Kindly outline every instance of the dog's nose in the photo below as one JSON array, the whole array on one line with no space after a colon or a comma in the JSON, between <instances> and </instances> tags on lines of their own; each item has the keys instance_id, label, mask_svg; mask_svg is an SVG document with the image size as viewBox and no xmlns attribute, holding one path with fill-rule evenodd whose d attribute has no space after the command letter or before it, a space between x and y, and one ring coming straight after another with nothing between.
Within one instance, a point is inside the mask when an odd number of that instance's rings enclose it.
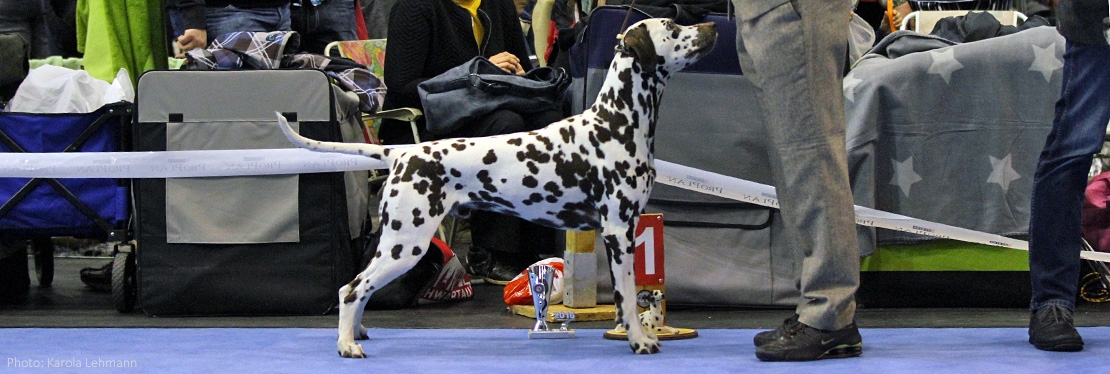
<instances>
[{"instance_id":1,"label":"dog's nose","mask_svg":"<svg viewBox=\"0 0 1110 374\"><path fill-rule=\"evenodd\" d=\"M716 28L716 24L712 22L707 22L694 25L697 27L699 38L704 39L715 39L717 35Z\"/></svg>"},{"instance_id":2,"label":"dog's nose","mask_svg":"<svg viewBox=\"0 0 1110 374\"><path fill-rule=\"evenodd\" d=\"M711 49L714 44L717 37L716 25L712 22L708 22L695 25L698 31L698 39L702 45Z\"/></svg>"}]
</instances>

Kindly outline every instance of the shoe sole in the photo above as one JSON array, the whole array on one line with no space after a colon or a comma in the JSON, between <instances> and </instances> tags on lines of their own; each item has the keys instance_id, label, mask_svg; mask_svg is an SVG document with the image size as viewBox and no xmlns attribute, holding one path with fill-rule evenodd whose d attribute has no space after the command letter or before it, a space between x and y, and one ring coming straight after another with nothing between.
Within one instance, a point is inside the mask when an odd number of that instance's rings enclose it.
<instances>
[{"instance_id":1,"label":"shoe sole","mask_svg":"<svg viewBox=\"0 0 1110 374\"><path fill-rule=\"evenodd\" d=\"M853 345L841 345L827 351L820 357L817 359L830 358L844 358L857 357L862 354L862 343L858 343Z\"/></svg>"},{"instance_id":2,"label":"shoe sole","mask_svg":"<svg viewBox=\"0 0 1110 374\"><path fill-rule=\"evenodd\" d=\"M1064 343L1052 344L1038 344L1031 341L1030 343L1034 345L1034 347L1040 350L1046 351L1061 352L1075 352L1083 350L1083 343L1068 342Z\"/></svg>"},{"instance_id":3,"label":"shoe sole","mask_svg":"<svg viewBox=\"0 0 1110 374\"><path fill-rule=\"evenodd\" d=\"M760 352L756 351L756 357L762 361L777 362L789 362L812 361L824 359L848 358L861 356L862 352L862 343L839 345L828 350L816 357L810 358L797 358L782 356L764 355L760 355Z\"/></svg>"}]
</instances>

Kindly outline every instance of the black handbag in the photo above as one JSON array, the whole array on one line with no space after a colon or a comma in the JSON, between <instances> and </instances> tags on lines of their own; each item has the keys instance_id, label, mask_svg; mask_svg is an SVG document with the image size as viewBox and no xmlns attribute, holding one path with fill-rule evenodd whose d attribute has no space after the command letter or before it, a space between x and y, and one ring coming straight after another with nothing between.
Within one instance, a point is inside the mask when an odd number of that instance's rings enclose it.
<instances>
[{"instance_id":1,"label":"black handbag","mask_svg":"<svg viewBox=\"0 0 1110 374\"><path fill-rule=\"evenodd\" d=\"M418 92L422 105L428 131L437 135L451 133L467 123L499 109L508 109L523 115L549 110L561 110L563 93L571 81L564 70L548 67L535 68L523 75L518 75L506 72L483 57L475 57L466 63L451 69L418 85Z\"/></svg>"}]
</instances>

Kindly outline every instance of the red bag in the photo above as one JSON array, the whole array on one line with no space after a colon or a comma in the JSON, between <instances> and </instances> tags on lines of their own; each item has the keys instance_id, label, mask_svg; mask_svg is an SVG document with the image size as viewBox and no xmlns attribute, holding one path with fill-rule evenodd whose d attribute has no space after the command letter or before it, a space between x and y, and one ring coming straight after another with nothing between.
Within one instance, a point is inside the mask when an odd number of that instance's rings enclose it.
<instances>
[{"instance_id":1,"label":"red bag","mask_svg":"<svg viewBox=\"0 0 1110 374\"><path fill-rule=\"evenodd\" d=\"M507 305L532 305L533 301L527 273L527 268L508 283L504 289L504 300ZM551 295L548 301L549 305L561 303L563 298L563 290L562 283L564 267L564 261L560 258L549 258L533 264L548 265L555 267L555 271L551 287Z\"/></svg>"},{"instance_id":2,"label":"red bag","mask_svg":"<svg viewBox=\"0 0 1110 374\"><path fill-rule=\"evenodd\" d=\"M1110 202L1110 172L1105 172L1093 178L1089 183L1085 191L1082 206L1082 231L1084 239L1096 250L1102 252L1110 252L1110 210L1108 206Z\"/></svg>"},{"instance_id":3,"label":"red bag","mask_svg":"<svg viewBox=\"0 0 1110 374\"><path fill-rule=\"evenodd\" d=\"M443 252L443 265L434 281L430 283L422 293L418 301L420 305L439 302L467 300L473 297L473 291L469 275L464 268L460 261L447 244L437 238L433 238L431 243Z\"/></svg>"}]
</instances>

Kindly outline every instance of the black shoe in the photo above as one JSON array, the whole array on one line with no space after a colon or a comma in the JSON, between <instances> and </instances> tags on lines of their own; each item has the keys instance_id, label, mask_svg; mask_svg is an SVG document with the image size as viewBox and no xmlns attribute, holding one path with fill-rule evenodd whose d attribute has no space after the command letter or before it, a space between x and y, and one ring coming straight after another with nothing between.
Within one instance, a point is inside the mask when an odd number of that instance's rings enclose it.
<instances>
[{"instance_id":1,"label":"black shoe","mask_svg":"<svg viewBox=\"0 0 1110 374\"><path fill-rule=\"evenodd\" d=\"M1084 343L1073 322L1072 311L1058 305L1048 305L1040 308L1032 313L1029 330L1029 342L1038 349L1048 351L1055 351L1072 352L1082 350Z\"/></svg>"},{"instance_id":2,"label":"black shoe","mask_svg":"<svg viewBox=\"0 0 1110 374\"><path fill-rule=\"evenodd\" d=\"M492 266L491 256L489 251L477 246L471 246L468 251L464 259L464 267L468 274L474 279L484 279L489 273Z\"/></svg>"},{"instance_id":3,"label":"black shoe","mask_svg":"<svg viewBox=\"0 0 1110 374\"><path fill-rule=\"evenodd\" d=\"M112 263L110 260L107 264L99 268L95 268L91 267L85 268L80 271L80 279L90 288L97 291L106 292L110 292L112 289Z\"/></svg>"},{"instance_id":4,"label":"black shoe","mask_svg":"<svg viewBox=\"0 0 1110 374\"><path fill-rule=\"evenodd\" d=\"M487 282L498 285L506 285L523 271L523 269L500 263L494 263L490 270L483 278Z\"/></svg>"},{"instance_id":5,"label":"black shoe","mask_svg":"<svg viewBox=\"0 0 1110 374\"><path fill-rule=\"evenodd\" d=\"M860 356L862 352L862 340L855 322L838 331L825 331L810 327L802 323L797 323L788 327L784 324L783 330L780 338L767 343L757 348L755 353L757 358L763 361L809 361L830 358L843 358Z\"/></svg>"},{"instance_id":6,"label":"black shoe","mask_svg":"<svg viewBox=\"0 0 1110 374\"><path fill-rule=\"evenodd\" d=\"M801 323L798 321L799 315L795 314L782 322L784 323L773 330L765 331L756 334L754 338L754 345L758 347L779 339L783 335L784 331L791 329L795 325Z\"/></svg>"}]
</instances>

